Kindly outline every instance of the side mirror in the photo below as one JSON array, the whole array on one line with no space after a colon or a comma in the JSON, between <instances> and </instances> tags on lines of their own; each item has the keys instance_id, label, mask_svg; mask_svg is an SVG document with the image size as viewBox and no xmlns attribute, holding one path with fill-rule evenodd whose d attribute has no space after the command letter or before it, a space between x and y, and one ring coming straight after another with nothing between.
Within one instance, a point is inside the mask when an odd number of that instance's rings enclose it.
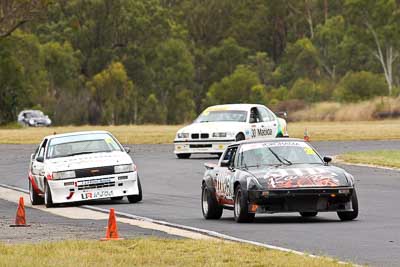
<instances>
[{"instance_id":1,"label":"side mirror","mask_svg":"<svg viewBox=\"0 0 400 267\"><path fill-rule=\"evenodd\" d=\"M128 147L124 147L125 152L129 154L131 153L131 149Z\"/></svg>"},{"instance_id":2,"label":"side mirror","mask_svg":"<svg viewBox=\"0 0 400 267\"><path fill-rule=\"evenodd\" d=\"M287 112L276 112L275 114L279 117L281 117L285 119L287 119Z\"/></svg>"},{"instance_id":3,"label":"side mirror","mask_svg":"<svg viewBox=\"0 0 400 267\"><path fill-rule=\"evenodd\" d=\"M323 158L324 162L327 164L332 161L332 158L327 156L326 156L324 157Z\"/></svg>"},{"instance_id":4,"label":"side mirror","mask_svg":"<svg viewBox=\"0 0 400 267\"><path fill-rule=\"evenodd\" d=\"M35 155L35 153L32 153L30 157L31 160L33 160Z\"/></svg>"},{"instance_id":5,"label":"side mirror","mask_svg":"<svg viewBox=\"0 0 400 267\"><path fill-rule=\"evenodd\" d=\"M44 161L44 157L42 156L40 156L36 158L36 161L41 162L43 163Z\"/></svg>"},{"instance_id":6,"label":"side mirror","mask_svg":"<svg viewBox=\"0 0 400 267\"><path fill-rule=\"evenodd\" d=\"M230 161L228 160L222 160L220 166L223 167L229 167L230 163Z\"/></svg>"}]
</instances>

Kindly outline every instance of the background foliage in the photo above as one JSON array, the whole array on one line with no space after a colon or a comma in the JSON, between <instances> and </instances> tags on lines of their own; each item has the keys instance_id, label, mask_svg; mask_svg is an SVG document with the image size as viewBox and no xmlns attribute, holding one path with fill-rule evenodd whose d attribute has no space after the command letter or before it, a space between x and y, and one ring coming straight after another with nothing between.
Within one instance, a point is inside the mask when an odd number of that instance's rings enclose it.
<instances>
[{"instance_id":1,"label":"background foliage","mask_svg":"<svg viewBox=\"0 0 400 267\"><path fill-rule=\"evenodd\" d=\"M264 103L275 109L289 110L322 101L358 102L378 96L399 95L400 11L398 1L392 0L197 0L62 0L44 1L8 0L0 3L0 125L14 121L18 112L25 108L39 108L48 113L56 124L123 124L160 123L177 124L189 121L207 105L223 103L244 102Z\"/></svg>"}]
</instances>

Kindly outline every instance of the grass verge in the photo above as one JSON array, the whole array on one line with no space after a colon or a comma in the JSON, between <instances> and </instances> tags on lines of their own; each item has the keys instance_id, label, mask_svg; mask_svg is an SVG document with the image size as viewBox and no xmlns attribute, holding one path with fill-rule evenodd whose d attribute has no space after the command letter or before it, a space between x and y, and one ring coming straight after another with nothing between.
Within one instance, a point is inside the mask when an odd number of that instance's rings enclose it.
<instances>
[{"instance_id":1,"label":"grass verge","mask_svg":"<svg viewBox=\"0 0 400 267\"><path fill-rule=\"evenodd\" d=\"M338 157L339 159L349 163L353 163L368 164L382 166L387 167L400 168L400 150L377 150L379 151L357 152L351 152L343 154Z\"/></svg>"},{"instance_id":2,"label":"grass verge","mask_svg":"<svg viewBox=\"0 0 400 267\"><path fill-rule=\"evenodd\" d=\"M36 144L40 142L44 136L55 133L61 133L77 131L96 130L106 130L112 132L123 144L153 144L172 143L177 130L183 125L124 125L122 126L76 126L37 128L7 129L0 129L0 143L7 144ZM400 139L400 120L385 120L383 121L369 121L347 122L296 122L288 123L288 130L291 137L303 138L305 129L307 128L311 141L330 140L371 140Z\"/></svg>"},{"instance_id":3,"label":"grass verge","mask_svg":"<svg viewBox=\"0 0 400 267\"><path fill-rule=\"evenodd\" d=\"M105 242L95 241L67 241L50 243L28 244L8 245L0 244L0 266L7 266L80 266L155 266L159 267L166 266L339 266L338 262L325 258L314 258L247 245L220 241L188 240L144 239Z\"/></svg>"}]
</instances>

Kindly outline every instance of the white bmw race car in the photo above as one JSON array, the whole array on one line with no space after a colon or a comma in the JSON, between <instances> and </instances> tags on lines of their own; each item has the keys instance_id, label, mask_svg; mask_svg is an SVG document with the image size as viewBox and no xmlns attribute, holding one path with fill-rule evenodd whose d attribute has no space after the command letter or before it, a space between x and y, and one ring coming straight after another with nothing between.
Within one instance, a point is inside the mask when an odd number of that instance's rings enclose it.
<instances>
[{"instance_id":1,"label":"white bmw race car","mask_svg":"<svg viewBox=\"0 0 400 267\"><path fill-rule=\"evenodd\" d=\"M222 154L226 147L233 142L241 140L263 138L288 137L286 121L276 116L273 112L263 105L253 104L229 104L223 105L212 106L203 111L197 119L191 124L179 130L174 141L174 152L178 158L188 158L193 154L197 153L214 154Z\"/></svg>"},{"instance_id":2,"label":"white bmw race car","mask_svg":"<svg viewBox=\"0 0 400 267\"><path fill-rule=\"evenodd\" d=\"M45 204L47 208L58 204L98 199L110 198L114 200L120 200L126 195L131 204L142 200L142 190L136 167L129 155L129 148L124 148L111 133L104 131L90 131L46 136L31 157L29 172L29 184L30 198L33 205Z\"/></svg>"}]
</instances>

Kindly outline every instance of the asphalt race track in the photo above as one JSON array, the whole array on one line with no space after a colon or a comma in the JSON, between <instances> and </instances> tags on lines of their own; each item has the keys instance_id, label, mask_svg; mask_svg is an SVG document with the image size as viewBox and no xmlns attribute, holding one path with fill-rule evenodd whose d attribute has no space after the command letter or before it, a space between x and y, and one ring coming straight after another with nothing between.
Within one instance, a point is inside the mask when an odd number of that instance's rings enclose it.
<instances>
[{"instance_id":1,"label":"asphalt race track","mask_svg":"<svg viewBox=\"0 0 400 267\"><path fill-rule=\"evenodd\" d=\"M100 207L105 208L113 207L118 211L215 231L236 237L284 247L314 254L331 256L343 260L349 260L356 263L380 266L400 266L400 172L372 168L349 166L341 166L356 177L360 210L358 220L347 222L340 222L336 213L321 213L315 218L305 219L294 213L267 215L258 215L253 224L238 224L233 221L233 211L224 211L223 219L215 221L207 221L203 219L200 207L200 186L205 162L216 162L216 157L206 158L199 156L186 160L178 160L172 153L172 145L139 145L130 147L135 151L131 154L137 164L144 192L144 202L129 205L125 199L119 202L103 201L95 203ZM0 145L0 183L28 189L27 172L29 157L34 149L33 145ZM323 155L335 155L347 151L354 151L384 149L400 149L400 141L358 141L354 142L319 142L313 143Z\"/></svg>"}]
</instances>

